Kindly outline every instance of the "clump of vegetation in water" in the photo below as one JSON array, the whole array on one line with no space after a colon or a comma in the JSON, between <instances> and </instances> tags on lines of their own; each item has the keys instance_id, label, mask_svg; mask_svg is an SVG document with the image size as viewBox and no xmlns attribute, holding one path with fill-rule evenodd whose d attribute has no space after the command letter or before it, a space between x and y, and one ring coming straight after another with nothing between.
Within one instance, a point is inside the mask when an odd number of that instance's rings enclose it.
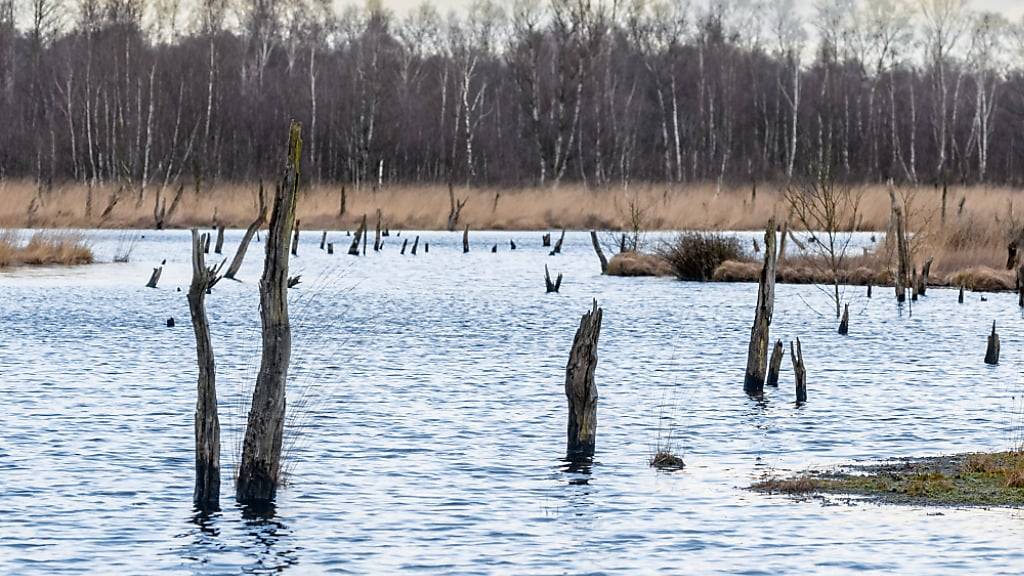
<instances>
[{"instance_id":1,"label":"clump of vegetation in water","mask_svg":"<svg viewBox=\"0 0 1024 576\"><path fill-rule=\"evenodd\" d=\"M713 233L686 232L679 235L672 241L665 243L659 248L658 253L671 267L676 277L683 280L707 281L713 278L715 270L724 262L743 260L744 256L739 239L721 234Z\"/></svg>"},{"instance_id":2,"label":"clump of vegetation in water","mask_svg":"<svg viewBox=\"0 0 1024 576\"><path fill-rule=\"evenodd\" d=\"M861 495L883 502L896 503L971 506L1024 506L1024 451L966 454L900 461L894 463L853 468L848 472L830 473L810 472L787 478L768 477L752 485L751 489L761 492L795 495L820 494L838 494Z\"/></svg>"},{"instance_id":3,"label":"clump of vegetation in water","mask_svg":"<svg viewBox=\"0 0 1024 576\"><path fill-rule=\"evenodd\" d=\"M12 231L0 231L0 268L24 265L75 265L92 263L94 259L92 250L80 235L69 233L35 232L26 244L22 244L18 234Z\"/></svg>"}]
</instances>

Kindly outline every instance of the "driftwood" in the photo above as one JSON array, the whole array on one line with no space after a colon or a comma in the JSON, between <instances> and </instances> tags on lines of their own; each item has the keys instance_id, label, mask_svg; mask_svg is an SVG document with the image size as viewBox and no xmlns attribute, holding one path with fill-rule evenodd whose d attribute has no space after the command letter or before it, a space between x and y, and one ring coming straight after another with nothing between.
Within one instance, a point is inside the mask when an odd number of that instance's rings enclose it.
<instances>
[{"instance_id":1,"label":"driftwood","mask_svg":"<svg viewBox=\"0 0 1024 576\"><path fill-rule=\"evenodd\" d=\"M219 271L223 264L215 268L207 268L202 247L205 241L194 227L191 232L192 240L192 259L193 275L187 297L195 336L198 368L197 391L197 400L194 418L195 450L195 472L194 505L205 512L219 509L220 478L220 428L217 403L215 362L205 305L205 297L209 290L219 279ZM173 326L173 319L168 322Z\"/></svg>"},{"instance_id":2,"label":"driftwood","mask_svg":"<svg viewBox=\"0 0 1024 576\"><path fill-rule=\"evenodd\" d=\"M763 394L768 356L769 331L773 312L777 257L776 232L774 218L769 221L764 238L764 262L759 282L757 304L754 321L751 332L744 383L744 389L747 394L758 397Z\"/></svg>"},{"instance_id":3,"label":"driftwood","mask_svg":"<svg viewBox=\"0 0 1024 576\"><path fill-rule=\"evenodd\" d=\"M559 273L555 281L552 283L547 265L545 265L545 277L546 293L555 293L559 292L561 282L563 277L561 273Z\"/></svg>"},{"instance_id":4,"label":"driftwood","mask_svg":"<svg viewBox=\"0 0 1024 576\"><path fill-rule=\"evenodd\" d=\"M225 226L220 224L217 229L217 235L215 247L214 252L217 254L223 254L223 248L224 240Z\"/></svg>"},{"instance_id":5,"label":"driftwood","mask_svg":"<svg viewBox=\"0 0 1024 576\"><path fill-rule=\"evenodd\" d=\"M999 363L1000 351L1000 340L996 330L996 324L993 320L992 331L987 340L987 346L985 358L985 363L991 365L996 365Z\"/></svg>"},{"instance_id":6,"label":"driftwood","mask_svg":"<svg viewBox=\"0 0 1024 576\"><path fill-rule=\"evenodd\" d=\"M470 226L466 225L464 230L462 242L463 244L463 253L468 253L470 249L468 233L469 231L469 227Z\"/></svg>"},{"instance_id":7,"label":"driftwood","mask_svg":"<svg viewBox=\"0 0 1024 576\"><path fill-rule=\"evenodd\" d=\"M266 503L273 499L281 479L281 458L286 399L285 391L291 351L291 330L288 311L287 290L289 257L287 247L295 217L297 193L300 179L300 163L302 143L300 125L293 121L290 128L287 165L276 190L266 244L266 254L263 274L260 283L260 310L262 329L262 357L252 399L237 478L236 497L242 503Z\"/></svg>"},{"instance_id":8,"label":"driftwood","mask_svg":"<svg viewBox=\"0 0 1024 576\"><path fill-rule=\"evenodd\" d=\"M549 233L545 233L547 234L542 235L542 246L545 247L550 247L551 245L551 234Z\"/></svg>"},{"instance_id":9,"label":"driftwood","mask_svg":"<svg viewBox=\"0 0 1024 576\"><path fill-rule=\"evenodd\" d=\"M359 247L362 236L365 232L366 224L366 215L364 214L362 219L362 223L354 235L348 252L348 255L359 256Z\"/></svg>"},{"instance_id":10,"label":"driftwood","mask_svg":"<svg viewBox=\"0 0 1024 576\"><path fill-rule=\"evenodd\" d=\"M150 278L146 285L147 288L157 288L162 272L163 267L166 263L166 260L162 260L160 267L154 268Z\"/></svg>"},{"instance_id":11,"label":"driftwood","mask_svg":"<svg viewBox=\"0 0 1024 576\"><path fill-rule=\"evenodd\" d=\"M791 360L794 368L796 395L796 402L803 403L807 401L806 382L806 373L800 340L797 337L795 347L791 340Z\"/></svg>"},{"instance_id":12,"label":"driftwood","mask_svg":"<svg viewBox=\"0 0 1024 576\"><path fill-rule=\"evenodd\" d=\"M417 256L417 252L419 241L419 236L417 235L414 240L413 246L412 246L411 250L411 254L415 256L416 254Z\"/></svg>"},{"instance_id":13,"label":"driftwood","mask_svg":"<svg viewBox=\"0 0 1024 576\"><path fill-rule=\"evenodd\" d=\"M297 251L299 243L300 220L297 219L294 224L293 235L291 245L291 252L292 256L297 256Z\"/></svg>"},{"instance_id":14,"label":"driftwood","mask_svg":"<svg viewBox=\"0 0 1024 576\"><path fill-rule=\"evenodd\" d=\"M594 377L598 359L597 348L600 332L603 312L594 299L593 308L582 316L579 327L576 332L566 368L565 391L568 403L567 448L567 459L574 462L593 458L596 442L598 392Z\"/></svg>"},{"instance_id":15,"label":"driftwood","mask_svg":"<svg viewBox=\"0 0 1024 576\"><path fill-rule=\"evenodd\" d=\"M267 216L267 209L264 190L262 182L258 186L258 216L248 227L238 247L235 255L225 274L225 278L234 279L241 267L249 245L254 235L256 235L260 227L265 223Z\"/></svg>"},{"instance_id":16,"label":"driftwood","mask_svg":"<svg viewBox=\"0 0 1024 576\"><path fill-rule=\"evenodd\" d=\"M773 348L768 370L766 382L766 386L777 387L778 385L779 373L784 353L784 346L782 340L777 340Z\"/></svg>"},{"instance_id":17,"label":"driftwood","mask_svg":"<svg viewBox=\"0 0 1024 576\"><path fill-rule=\"evenodd\" d=\"M600 261L601 269L602 274L606 274L608 267L608 261L599 243L596 231L591 229L590 234L593 247Z\"/></svg>"},{"instance_id":18,"label":"driftwood","mask_svg":"<svg viewBox=\"0 0 1024 576\"><path fill-rule=\"evenodd\" d=\"M848 335L849 329L849 305L847 302L844 306L844 311L842 317L841 322L838 329L838 334L843 335Z\"/></svg>"}]
</instances>

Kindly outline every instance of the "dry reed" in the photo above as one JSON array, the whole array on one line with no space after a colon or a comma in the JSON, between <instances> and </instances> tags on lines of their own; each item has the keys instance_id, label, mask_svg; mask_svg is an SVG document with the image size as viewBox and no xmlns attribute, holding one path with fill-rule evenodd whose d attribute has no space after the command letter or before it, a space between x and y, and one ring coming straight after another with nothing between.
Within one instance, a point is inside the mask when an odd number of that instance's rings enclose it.
<instances>
[{"instance_id":1,"label":"dry reed","mask_svg":"<svg viewBox=\"0 0 1024 576\"><path fill-rule=\"evenodd\" d=\"M0 231L0 268L20 266L61 265L76 265L93 263L94 258L91 248L80 235L73 233L35 232L26 243L22 244L20 237L15 231Z\"/></svg>"}]
</instances>

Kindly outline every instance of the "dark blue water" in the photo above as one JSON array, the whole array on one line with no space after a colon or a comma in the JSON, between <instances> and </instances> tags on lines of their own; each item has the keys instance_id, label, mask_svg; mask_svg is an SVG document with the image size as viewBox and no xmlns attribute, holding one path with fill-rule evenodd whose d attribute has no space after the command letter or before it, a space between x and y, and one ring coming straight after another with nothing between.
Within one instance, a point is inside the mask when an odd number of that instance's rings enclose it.
<instances>
[{"instance_id":1,"label":"dark blue water","mask_svg":"<svg viewBox=\"0 0 1024 576\"><path fill-rule=\"evenodd\" d=\"M1019 439L1023 323L1013 295L970 296L959 306L953 291L936 290L899 316L889 289L851 290L851 335L837 336L826 293L814 287L779 286L772 337L802 339L811 401L795 406L788 358L783 364L782 386L759 404L742 394L742 375L757 286L602 277L587 235L569 233L563 255L548 256L537 233L472 233L473 251L463 255L460 234L422 233L419 256L399 256L401 238L389 237L383 252L358 259L344 255L346 239L339 233L334 257L316 249L320 234L305 234L293 269L304 282L291 292L295 347L289 392L288 475L272 517L249 517L231 501L231 478L258 357L257 281L264 245L254 245L238 282L223 281L207 299L217 359L224 460L223 511L203 519L192 512L195 382L194 345L184 293L190 276L188 232L146 232L129 263L0 273L0 492L0 574L124 573L496 573L501 574L652 573L1021 573L1024 525L1017 511L933 509L773 497L743 490L766 473L904 456L1009 448ZM606 310L596 377L600 391L597 463L586 473L564 470L564 367L576 324L595 297ZM682 473L659 473L646 465L660 438L672 433L688 465ZM1004 362L995 368L983 365L985 334L999 320ZM120 232L87 232L101 261L111 262ZM565 275L561 294L544 294L543 265ZM168 259L159 290L143 288L152 266ZM240 232L229 233L226 252L233 254Z\"/></svg>"}]
</instances>

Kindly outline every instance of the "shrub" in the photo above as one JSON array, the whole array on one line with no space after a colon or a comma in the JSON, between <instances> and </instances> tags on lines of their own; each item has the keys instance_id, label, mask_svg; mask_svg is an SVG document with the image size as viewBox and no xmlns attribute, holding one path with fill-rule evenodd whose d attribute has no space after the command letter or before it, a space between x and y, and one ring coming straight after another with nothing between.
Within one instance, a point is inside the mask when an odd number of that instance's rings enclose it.
<instances>
[{"instance_id":1,"label":"shrub","mask_svg":"<svg viewBox=\"0 0 1024 576\"><path fill-rule=\"evenodd\" d=\"M669 263L676 277L682 280L706 281L712 279L715 271L722 263L730 260L739 261L744 257L740 242L737 238L716 233L707 233L687 232L679 235L673 241L664 243L659 249L658 254Z\"/></svg>"}]
</instances>

